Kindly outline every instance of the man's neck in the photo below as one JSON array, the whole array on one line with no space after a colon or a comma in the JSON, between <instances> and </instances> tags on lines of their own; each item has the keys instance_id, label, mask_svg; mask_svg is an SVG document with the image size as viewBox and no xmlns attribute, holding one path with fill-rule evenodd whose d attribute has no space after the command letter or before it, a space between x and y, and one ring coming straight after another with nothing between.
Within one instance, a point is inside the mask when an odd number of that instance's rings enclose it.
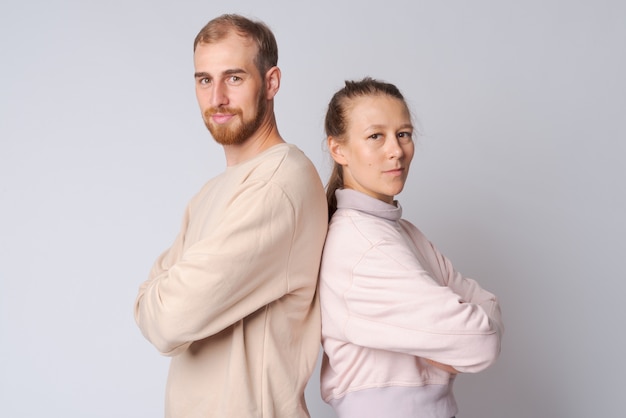
<instances>
[{"instance_id":1,"label":"man's neck","mask_svg":"<svg viewBox=\"0 0 626 418\"><path fill-rule=\"evenodd\" d=\"M228 167L236 165L251 159L275 145L285 142L280 135L273 119L270 123L264 124L247 140L244 143L236 145L227 145L223 146L227 165Z\"/></svg>"}]
</instances>

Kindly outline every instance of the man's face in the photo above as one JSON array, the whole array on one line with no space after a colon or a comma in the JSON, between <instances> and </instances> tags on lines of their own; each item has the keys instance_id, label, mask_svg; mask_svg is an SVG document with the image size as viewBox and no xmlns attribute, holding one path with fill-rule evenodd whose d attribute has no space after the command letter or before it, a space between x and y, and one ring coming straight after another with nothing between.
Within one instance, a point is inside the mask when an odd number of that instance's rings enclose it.
<instances>
[{"instance_id":1,"label":"man's face","mask_svg":"<svg viewBox=\"0 0 626 418\"><path fill-rule=\"evenodd\" d=\"M237 145L243 143L258 130L266 115L267 103L265 83L254 62L257 52L257 47L253 42L232 32L224 39L215 43L198 45L194 54L196 94L205 124L216 141L223 145Z\"/></svg>"}]
</instances>

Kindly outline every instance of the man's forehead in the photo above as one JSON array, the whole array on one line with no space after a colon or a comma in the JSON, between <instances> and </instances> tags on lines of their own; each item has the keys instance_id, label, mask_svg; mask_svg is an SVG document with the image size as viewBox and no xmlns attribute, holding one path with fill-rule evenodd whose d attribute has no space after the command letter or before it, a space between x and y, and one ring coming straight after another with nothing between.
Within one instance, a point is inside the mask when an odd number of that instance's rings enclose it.
<instances>
[{"instance_id":1,"label":"man's forehead","mask_svg":"<svg viewBox=\"0 0 626 418\"><path fill-rule=\"evenodd\" d=\"M239 49L246 50L253 49L256 54L257 46L251 37L239 33L233 30L223 37L218 40L207 42L199 42L196 47L196 52L198 48L206 49L219 48L219 47L230 48L234 51Z\"/></svg>"},{"instance_id":2,"label":"man's forehead","mask_svg":"<svg viewBox=\"0 0 626 418\"><path fill-rule=\"evenodd\" d=\"M255 43L251 39L235 34L233 34L219 41L208 43L199 43L194 53L194 63L196 67L196 71L219 72L225 71L232 68L242 68L255 67L255 60L257 53L257 48Z\"/></svg>"}]
</instances>

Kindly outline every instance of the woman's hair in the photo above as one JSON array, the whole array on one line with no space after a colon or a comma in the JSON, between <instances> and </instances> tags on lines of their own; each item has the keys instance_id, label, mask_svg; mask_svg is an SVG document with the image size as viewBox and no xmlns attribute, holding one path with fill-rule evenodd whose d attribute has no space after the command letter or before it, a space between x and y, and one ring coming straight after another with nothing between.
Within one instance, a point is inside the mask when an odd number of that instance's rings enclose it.
<instances>
[{"instance_id":1,"label":"woman's hair","mask_svg":"<svg viewBox=\"0 0 626 418\"><path fill-rule=\"evenodd\" d=\"M348 127L348 122L347 118L350 107L355 98L380 95L384 96L388 96L399 99L406 104L404 97L395 85L374 79L369 76L359 81L345 81L345 86L334 94L329 104L325 119L325 132L327 137L333 137L336 141L343 142L347 141L346 134ZM326 194L330 219L338 207L335 195L335 191L343 187L343 167L334 161L332 171L326 186Z\"/></svg>"},{"instance_id":2,"label":"woman's hair","mask_svg":"<svg viewBox=\"0 0 626 418\"><path fill-rule=\"evenodd\" d=\"M239 35L250 39L255 42L258 48L258 52L255 58L255 63L262 77L272 67L276 66L278 61L278 49L276 40L270 28L262 22L258 21L253 21L245 17L235 14L224 14L209 21L200 31L197 35L194 41L194 52L199 44L208 44L220 41L228 36L232 30L236 31Z\"/></svg>"}]
</instances>

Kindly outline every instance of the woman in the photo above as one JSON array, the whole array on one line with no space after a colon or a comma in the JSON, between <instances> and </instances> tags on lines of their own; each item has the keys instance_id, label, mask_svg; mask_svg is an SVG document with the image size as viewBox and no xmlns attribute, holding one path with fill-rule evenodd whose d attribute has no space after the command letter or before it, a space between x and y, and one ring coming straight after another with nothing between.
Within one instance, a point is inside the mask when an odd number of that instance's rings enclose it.
<instances>
[{"instance_id":1,"label":"woman","mask_svg":"<svg viewBox=\"0 0 626 418\"><path fill-rule=\"evenodd\" d=\"M414 225L401 218L402 208L393 198L404 188L414 151L412 118L403 96L394 85L367 78L348 83L334 95L329 105L325 121L328 148L335 163L327 188L330 222L320 270L320 296L322 311L322 341L324 353L321 375L322 397L332 406L339 417L450 418L458 412L451 385L457 373L481 371L493 363L499 354L502 326L499 306L495 296L484 290L474 281L461 276Z\"/></svg>"}]
</instances>

